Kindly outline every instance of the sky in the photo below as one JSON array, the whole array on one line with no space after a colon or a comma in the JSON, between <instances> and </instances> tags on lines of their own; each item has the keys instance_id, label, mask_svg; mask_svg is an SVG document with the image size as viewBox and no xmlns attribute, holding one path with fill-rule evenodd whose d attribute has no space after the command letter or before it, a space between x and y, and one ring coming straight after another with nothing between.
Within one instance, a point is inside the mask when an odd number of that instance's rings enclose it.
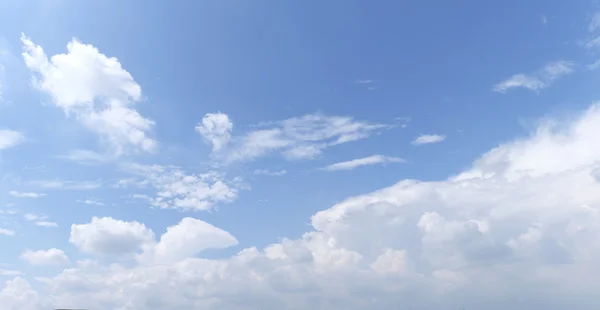
<instances>
[{"instance_id":1,"label":"sky","mask_svg":"<svg viewBox=\"0 0 600 310\"><path fill-rule=\"evenodd\" d=\"M341 1L144 1L4 0L0 4L0 304L8 309L31 310L70 307L96 309L399 309L597 309L600 271L596 258L600 255L600 116L600 3L593 1Z\"/></svg>"}]
</instances>

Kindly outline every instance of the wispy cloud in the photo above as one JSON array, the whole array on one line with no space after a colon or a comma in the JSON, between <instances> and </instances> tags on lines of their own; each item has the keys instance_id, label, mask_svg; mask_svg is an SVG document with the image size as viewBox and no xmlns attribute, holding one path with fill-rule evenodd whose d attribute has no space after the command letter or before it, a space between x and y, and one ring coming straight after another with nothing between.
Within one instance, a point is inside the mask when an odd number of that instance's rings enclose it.
<instances>
[{"instance_id":1,"label":"wispy cloud","mask_svg":"<svg viewBox=\"0 0 600 310\"><path fill-rule=\"evenodd\" d=\"M103 202L93 199L86 199L84 200L77 200L76 202L78 203L92 205L103 206L104 204Z\"/></svg>"},{"instance_id":2,"label":"wispy cloud","mask_svg":"<svg viewBox=\"0 0 600 310\"><path fill-rule=\"evenodd\" d=\"M0 129L0 151L3 150L11 148L20 144L25 141L25 136L23 133L16 131L12 130Z\"/></svg>"},{"instance_id":3,"label":"wispy cloud","mask_svg":"<svg viewBox=\"0 0 600 310\"><path fill-rule=\"evenodd\" d=\"M196 131L200 133L206 140L212 144L214 157L226 163L248 161L274 153L278 153L288 160L312 159L318 156L326 149L333 146L367 138L380 131L394 126L379 124L356 120L350 117L338 116L327 116L320 114L313 114L291 118L275 122L261 124L262 129L254 130L240 136L231 136L229 132L233 127L224 113L219 115L219 121L209 121L205 118L213 119L215 114L207 114L202 122L196 127ZM222 124L217 126L215 123Z\"/></svg>"},{"instance_id":4,"label":"wispy cloud","mask_svg":"<svg viewBox=\"0 0 600 310\"><path fill-rule=\"evenodd\" d=\"M363 166L383 164L394 163L400 163L405 161L402 158L385 156L383 155L373 155L367 157L336 163L322 168L322 170L333 172L334 171L345 171L352 170L359 167Z\"/></svg>"},{"instance_id":5,"label":"wispy cloud","mask_svg":"<svg viewBox=\"0 0 600 310\"><path fill-rule=\"evenodd\" d=\"M371 84L375 81L368 79L364 79L362 80L356 80L355 83L358 84Z\"/></svg>"},{"instance_id":6,"label":"wispy cloud","mask_svg":"<svg viewBox=\"0 0 600 310\"><path fill-rule=\"evenodd\" d=\"M54 222L46 221L39 221L35 223L37 226L50 228L54 227L58 227L58 224Z\"/></svg>"},{"instance_id":7,"label":"wispy cloud","mask_svg":"<svg viewBox=\"0 0 600 310\"><path fill-rule=\"evenodd\" d=\"M56 157L63 159L83 164L88 164L92 165L95 164L99 164L107 162L116 157L111 155L103 154L88 150L71 150L65 155L59 155Z\"/></svg>"},{"instance_id":8,"label":"wispy cloud","mask_svg":"<svg viewBox=\"0 0 600 310\"><path fill-rule=\"evenodd\" d=\"M272 171L271 171L267 169L257 169L254 171L254 175L261 175L276 176L280 176L286 174L287 172L286 170Z\"/></svg>"},{"instance_id":9,"label":"wispy cloud","mask_svg":"<svg viewBox=\"0 0 600 310\"><path fill-rule=\"evenodd\" d=\"M44 196L47 194L32 192L24 192L14 191L10 191L9 194L14 197L21 198L39 198Z\"/></svg>"},{"instance_id":10,"label":"wispy cloud","mask_svg":"<svg viewBox=\"0 0 600 310\"><path fill-rule=\"evenodd\" d=\"M493 91L501 93L504 93L510 89L517 88L523 88L536 91L549 87L554 81L566 75L570 74L574 71L572 62L564 61L557 61L548 64L538 71L528 74L521 73L516 74L497 84L493 87Z\"/></svg>"},{"instance_id":11,"label":"wispy cloud","mask_svg":"<svg viewBox=\"0 0 600 310\"><path fill-rule=\"evenodd\" d=\"M16 233L12 230L3 228L0 228L0 235L12 236Z\"/></svg>"},{"instance_id":12,"label":"wispy cloud","mask_svg":"<svg viewBox=\"0 0 600 310\"><path fill-rule=\"evenodd\" d=\"M423 134L414 139L411 143L414 145L421 145L425 144L438 143L443 141L447 138L443 135L433 134Z\"/></svg>"},{"instance_id":13,"label":"wispy cloud","mask_svg":"<svg viewBox=\"0 0 600 310\"><path fill-rule=\"evenodd\" d=\"M594 14L588 26L588 30L589 32L593 32L600 28L600 12L598 12Z\"/></svg>"},{"instance_id":14,"label":"wispy cloud","mask_svg":"<svg viewBox=\"0 0 600 310\"><path fill-rule=\"evenodd\" d=\"M19 276L24 274L21 271L15 270L0 269L0 275L3 276Z\"/></svg>"},{"instance_id":15,"label":"wispy cloud","mask_svg":"<svg viewBox=\"0 0 600 310\"><path fill-rule=\"evenodd\" d=\"M48 189L65 190L91 190L99 188L103 185L101 181L72 181L50 180L40 180L36 181L33 181L28 184Z\"/></svg>"}]
</instances>

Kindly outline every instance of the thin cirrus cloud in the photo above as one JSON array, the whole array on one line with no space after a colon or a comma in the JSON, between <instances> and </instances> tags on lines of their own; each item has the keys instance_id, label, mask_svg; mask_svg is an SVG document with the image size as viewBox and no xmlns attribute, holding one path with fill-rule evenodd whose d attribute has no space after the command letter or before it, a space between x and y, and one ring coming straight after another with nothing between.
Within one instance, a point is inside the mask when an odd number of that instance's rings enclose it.
<instances>
[{"instance_id":1,"label":"thin cirrus cloud","mask_svg":"<svg viewBox=\"0 0 600 310\"><path fill-rule=\"evenodd\" d=\"M277 176L281 176L287 174L287 171L285 170L279 170L273 171L266 169L255 169L253 173L254 175L258 175Z\"/></svg>"},{"instance_id":2,"label":"thin cirrus cloud","mask_svg":"<svg viewBox=\"0 0 600 310\"><path fill-rule=\"evenodd\" d=\"M444 141L447 137L443 135L433 134L423 134L414 139L411 143L414 145L420 145L438 143Z\"/></svg>"},{"instance_id":3,"label":"thin cirrus cloud","mask_svg":"<svg viewBox=\"0 0 600 310\"><path fill-rule=\"evenodd\" d=\"M401 158L381 155L373 155L367 157L341 162L329 165L320 169L331 172L336 171L346 171L353 170L359 167L363 166L380 165L392 163L401 163L406 161Z\"/></svg>"},{"instance_id":4,"label":"thin cirrus cloud","mask_svg":"<svg viewBox=\"0 0 600 310\"><path fill-rule=\"evenodd\" d=\"M102 187L103 183L100 181L66 181L60 180L54 179L56 180L42 180L32 181L28 183L29 185L54 190L93 190Z\"/></svg>"},{"instance_id":5,"label":"thin cirrus cloud","mask_svg":"<svg viewBox=\"0 0 600 310\"><path fill-rule=\"evenodd\" d=\"M548 87L554 82L560 78L574 72L574 64L571 62L562 60L549 63L542 68L532 73L527 74L523 73L516 74L493 86L493 91L501 93L506 93L509 89L522 88L534 91L538 91Z\"/></svg>"},{"instance_id":6,"label":"thin cirrus cloud","mask_svg":"<svg viewBox=\"0 0 600 310\"><path fill-rule=\"evenodd\" d=\"M212 147L213 154L221 161L228 163L249 161L274 154L278 154L291 161L312 159L317 157L327 148L342 144L364 139L393 126L356 120L350 117L342 116L328 116L320 114L311 114L268 123L260 124L261 129L253 130L239 136L232 136L233 123L225 113L210 113L205 115L202 121L196 126L196 130Z\"/></svg>"},{"instance_id":7,"label":"thin cirrus cloud","mask_svg":"<svg viewBox=\"0 0 600 310\"><path fill-rule=\"evenodd\" d=\"M19 198L38 198L46 196L47 195L43 193L29 192L10 191L9 194L14 197Z\"/></svg>"}]
</instances>

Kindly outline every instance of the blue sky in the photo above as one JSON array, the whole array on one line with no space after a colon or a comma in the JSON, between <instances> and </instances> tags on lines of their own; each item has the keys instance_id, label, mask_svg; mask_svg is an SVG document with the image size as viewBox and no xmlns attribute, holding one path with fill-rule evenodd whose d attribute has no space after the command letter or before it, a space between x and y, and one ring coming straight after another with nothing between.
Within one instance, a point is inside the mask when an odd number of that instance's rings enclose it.
<instances>
[{"instance_id":1,"label":"blue sky","mask_svg":"<svg viewBox=\"0 0 600 310\"><path fill-rule=\"evenodd\" d=\"M390 309L400 302L425 309L490 305L524 309L577 303L580 309L590 309L597 300L591 275L600 273L591 262L600 228L595 209L600 203L595 132L599 129L598 84L600 19L596 3L584 1L367 1L130 1L10 0L0 3L0 281L7 281L0 300L17 310L67 306L115 309L193 307L227 309L282 309L372 307ZM502 304L499 290L517 299L531 300L531 304ZM587 288L577 281L578 277L591 278ZM175 283L174 288L155 284L164 281ZM539 297L552 293L552 301Z\"/></svg>"}]
</instances>

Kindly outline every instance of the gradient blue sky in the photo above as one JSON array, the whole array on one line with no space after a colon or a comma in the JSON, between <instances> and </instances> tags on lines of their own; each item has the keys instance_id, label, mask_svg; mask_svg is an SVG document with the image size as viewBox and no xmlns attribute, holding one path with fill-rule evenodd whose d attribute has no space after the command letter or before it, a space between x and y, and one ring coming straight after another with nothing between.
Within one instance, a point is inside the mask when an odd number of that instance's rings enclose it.
<instances>
[{"instance_id":1,"label":"gradient blue sky","mask_svg":"<svg viewBox=\"0 0 600 310\"><path fill-rule=\"evenodd\" d=\"M527 137L525 144L538 141L540 119L568 120L564 128L575 128L590 106L598 97L599 76L593 64L600 57L595 22L596 3L585 1L339 1L129 1L9 0L0 2L0 131L0 142L9 141L8 130L21 136L0 149L0 227L13 233L0 234L0 280L24 279L34 288L40 305L75 302L77 293L49 302L45 286L58 287L35 278L56 276L65 268L65 259L58 258L47 264L34 263L22 253L57 248L74 265L78 260L93 259L104 265L115 263L131 268L143 268L149 261L126 255L146 252L138 236L112 249L125 258L103 255L115 238L127 239L118 228L92 229L78 236L73 224L93 226L92 216L124 221L124 227L134 222L142 223L158 237L187 216L206 222L236 237L235 244L202 247L201 257L224 260L253 245L260 250L283 239L302 240L304 232L322 231L310 217L350 197L372 192L406 179L435 183L455 182L452 177L488 161L482 155L499 146L510 147L516 137ZM81 44L89 44L108 57L115 57L141 88L141 96L129 107L155 124L143 132L157 144L151 152L126 143L107 144L106 130L84 122L89 110L67 113L57 102L69 95L69 88L57 91L53 78L78 87L78 79L103 69L75 62L77 55L71 55L77 70L45 75L36 64L26 64L27 43L43 48L46 57L67 53L66 45L75 38ZM147 171L152 164L193 176L212 172L236 194L201 210L185 209L169 203L159 206L148 201L176 181L156 180L168 171L150 177ZM313 140L287 137L286 146L265 148L259 156L248 156L247 134L269 128L287 128L283 120L296 120L294 130L309 135L327 135ZM195 129L209 113L217 113L232 125L225 149L216 151L207 135ZM319 153L297 159L283 153L295 146L318 145L341 137L332 117L345 117L349 124L344 134L360 134L360 138L324 146ZM515 151L499 164L485 166L504 176L496 188L509 188L515 178L502 168L527 154ZM101 106L115 86L99 77L92 82L108 86L89 87L94 105ZM103 160L83 163L64 157L75 149L93 152ZM468 210L438 212L450 220L472 216ZM116 188L120 180L153 181L157 183ZM542 157L562 153L557 141L556 148L534 154ZM501 232L504 243L523 232L518 230L513 233ZM388 309L387 298L374 293L381 307ZM581 164L592 165L595 152L584 149L582 153L594 153ZM47 88L32 83L32 77L49 83ZM376 223L365 219L363 235ZM435 263L427 262L423 272L434 272ZM421 241L421 237L401 235L398 230L396 237ZM331 165L363 158L371 159L335 166ZM524 221L539 223L538 214ZM303 121L305 115L313 117L314 123ZM373 236L373 244L387 243ZM67 296L63 287L56 295ZM317 297L332 293L324 289ZM117 144L127 150L117 153Z\"/></svg>"}]
</instances>

